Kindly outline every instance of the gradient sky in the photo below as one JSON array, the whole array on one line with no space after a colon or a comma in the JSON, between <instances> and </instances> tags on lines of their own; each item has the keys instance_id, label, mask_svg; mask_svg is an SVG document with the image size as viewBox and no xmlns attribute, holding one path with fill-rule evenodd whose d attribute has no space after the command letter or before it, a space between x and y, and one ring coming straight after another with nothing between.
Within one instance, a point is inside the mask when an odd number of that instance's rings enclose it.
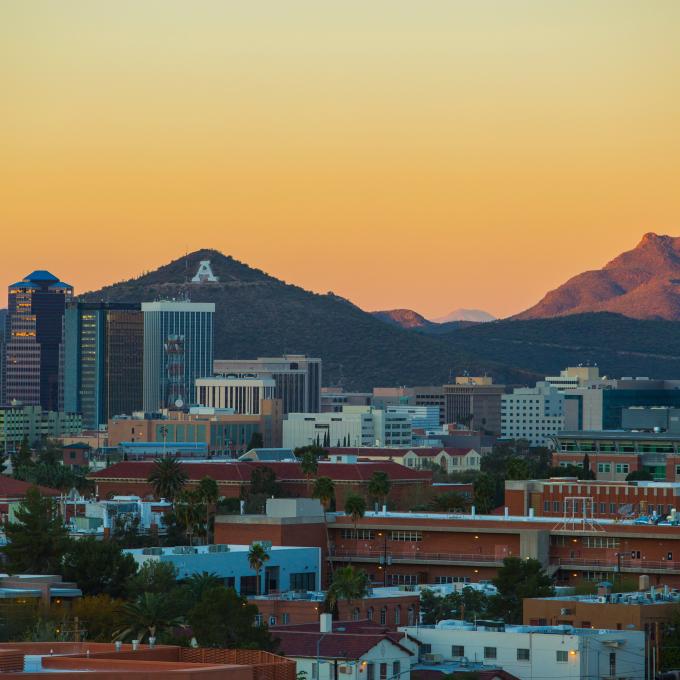
<instances>
[{"instance_id":1,"label":"gradient sky","mask_svg":"<svg viewBox=\"0 0 680 680\"><path fill-rule=\"evenodd\" d=\"M679 0L408 0L331 1L3 0L0 9L0 290L35 268L48 268L83 291L152 269L190 250L211 246L291 282L319 292L333 290L367 309L409 307L433 317L460 306L482 308L501 316L522 310L574 273L599 266L636 243L646 230L680 235L680 8Z\"/></svg>"}]
</instances>

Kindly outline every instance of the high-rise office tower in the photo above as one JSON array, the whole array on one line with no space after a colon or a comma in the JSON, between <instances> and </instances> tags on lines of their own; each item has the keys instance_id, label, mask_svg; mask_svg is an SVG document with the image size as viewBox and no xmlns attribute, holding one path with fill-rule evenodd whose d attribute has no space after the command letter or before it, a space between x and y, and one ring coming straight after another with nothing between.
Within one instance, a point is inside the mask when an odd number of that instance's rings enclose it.
<instances>
[{"instance_id":1,"label":"high-rise office tower","mask_svg":"<svg viewBox=\"0 0 680 680\"><path fill-rule=\"evenodd\" d=\"M59 374L64 312L66 303L73 296L73 288L47 271L38 270L33 272L22 280L9 286L8 293L8 314L6 325L4 398L8 403L16 399L27 405L40 405L44 410L58 411L61 403Z\"/></svg>"},{"instance_id":2,"label":"high-rise office tower","mask_svg":"<svg viewBox=\"0 0 680 680\"><path fill-rule=\"evenodd\" d=\"M283 413L320 413L321 406L322 361L318 358L312 358L301 355L284 355L283 357L267 358L260 358L253 360L216 359L214 363L214 373L225 376L270 378L275 381L275 397L283 401Z\"/></svg>"},{"instance_id":3,"label":"high-rise office tower","mask_svg":"<svg viewBox=\"0 0 680 680\"><path fill-rule=\"evenodd\" d=\"M63 363L64 410L82 414L84 429L97 429L115 415L130 414L143 408L143 316L140 304L128 303L72 303L67 306L65 313Z\"/></svg>"},{"instance_id":4,"label":"high-rise office tower","mask_svg":"<svg viewBox=\"0 0 680 680\"><path fill-rule=\"evenodd\" d=\"M188 405L194 401L195 379L211 376L213 369L213 319L215 308L214 303L194 303L186 301L162 301L142 303L144 322L143 401L144 411L155 412L162 408L174 408Z\"/></svg>"}]
</instances>

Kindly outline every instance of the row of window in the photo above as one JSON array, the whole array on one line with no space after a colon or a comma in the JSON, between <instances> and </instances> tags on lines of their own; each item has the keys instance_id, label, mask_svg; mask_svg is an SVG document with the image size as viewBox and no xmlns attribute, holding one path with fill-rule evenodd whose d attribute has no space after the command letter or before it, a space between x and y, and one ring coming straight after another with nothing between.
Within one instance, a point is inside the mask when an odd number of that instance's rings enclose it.
<instances>
[{"instance_id":1,"label":"row of window","mask_svg":"<svg viewBox=\"0 0 680 680\"><path fill-rule=\"evenodd\" d=\"M375 540L375 531L370 529L357 529L343 528L341 531L341 538L346 539L371 540ZM422 541L422 531L396 530L390 531L389 539L393 541L409 542L412 541Z\"/></svg>"},{"instance_id":2,"label":"row of window","mask_svg":"<svg viewBox=\"0 0 680 680\"><path fill-rule=\"evenodd\" d=\"M524 648L516 648L516 659L519 661L531 661L530 649ZM465 647L462 645L452 645L452 655L453 659L465 657ZM493 660L497 659L497 647L484 647L484 659ZM428 654L431 650L431 645L422 645L421 649L428 646L429 650L425 650ZM557 660L560 661L559 655Z\"/></svg>"}]
</instances>

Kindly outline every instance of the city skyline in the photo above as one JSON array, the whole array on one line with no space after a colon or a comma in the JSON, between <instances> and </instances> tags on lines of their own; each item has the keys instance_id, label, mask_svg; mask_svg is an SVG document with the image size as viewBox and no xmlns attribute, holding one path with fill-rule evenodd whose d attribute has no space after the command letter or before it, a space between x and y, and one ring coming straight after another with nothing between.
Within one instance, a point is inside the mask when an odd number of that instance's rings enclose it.
<instances>
[{"instance_id":1,"label":"city skyline","mask_svg":"<svg viewBox=\"0 0 680 680\"><path fill-rule=\"evenodd\" d=\"M7 3L0 10L1 73L7 94L3 108L0 216L5 238L0 262L7 284L39 266L67 277L79 293L134 276L199 248L215 248L268 273L316 292L332 290L367 310L405 307L435 318L457 307L476 307L502 317L519 312L574 274L599 267L650 231L677 234L680 214L677 180L680 47L674 38L680 7L676 2L586 4L488 1L483 2L351 3L335 8L308 2L264 3L250 7L205 1L199 10L181 2L116 3L115 9L99 3Z\"/></svg>"}]
</instances>

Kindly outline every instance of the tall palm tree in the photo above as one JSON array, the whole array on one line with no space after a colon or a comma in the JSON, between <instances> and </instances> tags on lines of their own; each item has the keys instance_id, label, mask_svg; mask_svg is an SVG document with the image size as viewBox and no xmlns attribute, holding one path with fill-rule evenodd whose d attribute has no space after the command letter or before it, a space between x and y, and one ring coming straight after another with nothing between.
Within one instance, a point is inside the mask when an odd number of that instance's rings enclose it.
<instances>
[{"instance_id":1,"label":"tall palm tree","mask_svg":"<svg viewBox=\"0 0 680 680\"><path fill-rule=\"evenodd\" d=\"M357 534L357 525L359 520L364 517L366 510L366 503L363 497L356 494L351 493L346 497L345 502L344 511L346 515L350 516L352 520L354 528L354 535L356 540Z\"/></svg>"},{"instance_id":2,"label":"tall palm tree","mask_svg":"<svg viewBox=\"0 0 680 680\"><path fill-rule=\"evenodd\" d=\"M200 529L200 525L202 518L202 505L200 496L198 491L183 490L178 496L174 504L175 513L183 526L189 545L193 545L193 535Z\"/></svg>"},{"instance_id":3,"label":"tall palm tree","mask_svg":"<svg viewBox=\"0 0 680 680\"><path fill-rule=\"evenodd\" d=\"M384 504L391 489L391 483L387 474L383 471L375 471L369 480L368 489L369 495L377 499L380 503L380 505Z\"/></svg>"},{"instance_id":4,"label":"tall palm tree","mask_svg":"<svg viewBox=\"0 0 680 680\"><path fill-rule=\"evenodd\" d=\"M200 601L205 593L212 589L223 585L223 580L217 574L205 571L200 573L194 573L186 580L184 584L191 594L192 602L196 603Z\"/></svg>"},{"instance_id":5,"label":"tall palm tree","mask_svg":"<svg viewBox=\"0 0 680 680\"><path fill-rule=\"evenodd\" d=\"M318 462L316 454L310 450L306 450L303 454L300 463L301 469L307 480L307 490L309 491L310 478L318 472Z\"/></svg>"},{"instance_id":6,"label":"tall palm tree","mask_svg":"<svg viewBox=\"0 0 680 680\"><path fill-rule=\"evenodd\" d=\"M331 478L323 476L316 479L313 486L312 497L319 499L319 500L324 508L324 515L329 508L330 504L334 497L335 493L335 487L334 482Z\"/></svg>"},{"instance_id":7,"label":"tall palm tree","mask_svg":"<svg viewBox=\"0 0 680 680\"><path fill-rule=\"evenodd\" d=\"M260 577L260 573L265 562L271 559L265 547L260 543L254 543L249 550L248 557L249 566L256 572L257 579L256 586L256 594L259 595L261 590Z\"/></svg>"},{"instance_id":8,"label":"tall palm tree","mask_svg":"<svg viewBox=\"0 0 680 680\"><path fill-rule=\"evenodd\" d=\"M122 607L121 618L123 622L122 627L114 633L114 637L119 640L130 639L137 639L141 641L147 636L154 637L159 633L182 624L182 620L172 612L166 594L145 592L136 601L127 603Z\"/></svg>"},{"instance_id":9,"label":"tall palm tree","mask_svg":"<svg viewBox=\"0 0 680 680\"><path fill-rule=\"evenodd\" d=\"M173 501L187 483L188 478L181 465L175 458L158 458L155 462L152 470L148 477L147 482L152 485L155 495L159 498L164 498Z\"/></svg>"},{"instance_id":10,"label":"tall palm tree","mask_svg":"<svg viewBox=\"0 0 680 680\"><path fill-rule=\"evenodd\" d=\"M350 565L336 570L333 576L333 581L328 589L325 604L326 611L333 611L337 606L338 600L344 599L349 606L353 600L362 599L368 594L369 586L369 578L367 573L363 570L356 569Z\"/></svg>"},{"instance_id":11,"label":"tall palm tree","mask_svg":"<svg viewBox=\"0 0 680 680\"><path fill-rule=\"evenodd\" d=\"M206 544L210 544L210 522L211 516L214 512L215 505L219 499L219 488L217 483L213 478L206 476L199 482L198 491L199 496L206 507L206 523L205 527L206 537Z\"/></svg>"}]
</instances>

